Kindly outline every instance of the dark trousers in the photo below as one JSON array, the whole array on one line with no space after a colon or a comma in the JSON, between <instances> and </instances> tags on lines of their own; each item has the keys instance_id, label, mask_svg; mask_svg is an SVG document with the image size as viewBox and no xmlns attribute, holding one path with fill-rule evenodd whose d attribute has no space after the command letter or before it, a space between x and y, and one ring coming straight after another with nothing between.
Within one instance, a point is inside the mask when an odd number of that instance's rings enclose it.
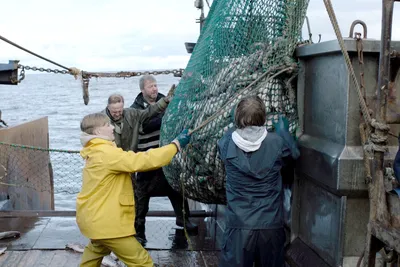
<instances>
[{"instance_id":1,"label":"dark trousers","mask_svg":"<svg viewBox=\"0 0 400 267\"><path fill-rule=\"evenodd\" d=\"M219 267L284 267L284 245L286 237L283 228L277 229L270 229L250 230L244 229L226 228L224 234L224 238Z\"/></svg>"},{"instance_id":2,"label":"dark trousers","mask_svg":"<svg viewBox=\"0 0 400 267\"><path fill-rule=\"evenodd\" d=\"M182 219L188 219L189 215L189 210L188 203L186 199L184 200L181 194L173 189L169 184L162 172L162 170L157 170L153 172L139 173L138 172L137 177L135 184L135 201L136 209L135 228L138 236L144 238L145 236L145 228L146 216L149 210L149 203L151 197L167 196L172 204L176 217ZM185 217L183 214L183 206L185 210Z\"/></svg>"}]
</instances>

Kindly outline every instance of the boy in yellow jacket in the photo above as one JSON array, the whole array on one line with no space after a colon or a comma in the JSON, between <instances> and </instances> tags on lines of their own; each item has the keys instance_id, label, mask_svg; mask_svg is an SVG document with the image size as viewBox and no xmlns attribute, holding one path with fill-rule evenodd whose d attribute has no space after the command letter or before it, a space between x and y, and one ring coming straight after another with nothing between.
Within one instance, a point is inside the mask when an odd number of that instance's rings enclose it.
<instances>
[{"instance_id":1,"label":"boy in yellow jacket","mask_svg":"<svg viewBox=\"0 0 400 267\"><path fill-rule=\"evenodd\" d=\"M130 173L157 169L170 163L175 154L190 142L190 136L187 130L183 131L171 144L144 152L136 153L130 151L126 152L115 146L113 128L106 114L96 113L85 116L81 122L81 141L83 148L80 153L86 162L83 171L83 181L82 188L77 197L76 208L76 218L79 228L83 235L90 239L89 244L85 247L80 266L86 267L100 266L103 258L112 251L122 261L128 266L143 266L148 267L153 266L153 262L149 254L134 237L135 205L131 178Z\"/></svg>"}]
</instances>

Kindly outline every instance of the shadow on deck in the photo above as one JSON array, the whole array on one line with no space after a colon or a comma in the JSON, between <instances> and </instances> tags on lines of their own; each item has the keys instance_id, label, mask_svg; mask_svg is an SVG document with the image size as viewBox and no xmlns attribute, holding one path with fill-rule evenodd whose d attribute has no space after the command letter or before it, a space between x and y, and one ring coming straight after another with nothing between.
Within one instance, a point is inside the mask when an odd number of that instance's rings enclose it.
<instances>
[{"instance_id":1,"label":"shadow on deck","mask_svg":"<svg viewBox=\"0 0 400 267\"><path fill-rule=\"evenodd\" d=\"M8 239L0 240L0 247L7 247L6 253L0 256L0 267L9 266L78 266L82 254L66 249L66 244L72 243L86 245L88 239L82 236L75 222L75 217L14 217L12 218L0 218L0 232L7 231L19 231L22 235L16 239ZM183 229L175 225L175 218L156 218L152 217L147 219L146 228L147 243L146 247L153 259L154 263L158 266L217 266L219 253L215 248L215 241L214 237L210 236L204 218L193 218L191 219L199 225L199 231L195 234L190 234L188 243L185 237Z\"/></svg>"}]
</instances>

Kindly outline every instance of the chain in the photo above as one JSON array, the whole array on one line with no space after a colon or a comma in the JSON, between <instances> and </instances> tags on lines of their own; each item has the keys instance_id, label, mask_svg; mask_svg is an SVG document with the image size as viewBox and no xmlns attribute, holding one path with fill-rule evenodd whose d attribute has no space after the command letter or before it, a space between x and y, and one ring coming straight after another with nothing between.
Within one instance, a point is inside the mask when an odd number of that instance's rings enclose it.
<instances>
[{"instance_id":1,"label":"chain","mask_svg":"<svg viewBox=\"0 0 400 267\"><path fill-rule=\"evenodd\" d=\"M86 77L90 78L95 77L95 78L106 77L125 78L137 76L141 76L146 74L153 75L169 74L180 75L183 73L184 69L180 68L181 69L176 69L156 71L129 72L125 71L118 72L114 73L108 72L83 72ZM70 72L66 70L53 69L33 66L34 67L19 64L17 67L23 71L28 70L43 72L59 74L70 74Z\"/></svg>"},{"instance_id":2,"label":"chain","mask_svg":"<svg viewBox=\"0 0 400 267\"><path fill-rule=\"evenodd\" d=\"M75 76L76 79L80 73L85 78L89 79L93 77L99 78L100 77L106 77L125 78L144 75L145 74L157 75L162 74L174 74L175 77L182 77L183 73L183 69L177 69L158 71L131 72L104 73L100 72L83 72L76 68L69 68L60 64L49 59L39 55L21 46L2 36L0 36L0 40L4 41L20 49L44 60L60 67L64 69L64 70L37 67L26 66L18 64L18 69L21 69L20 79L11 78L12 83L16 83L22 81L25 77L25 70L29 70L36 71L59 74L69 74Z\"/></svg>"},{"instance_id":3,"label":"chain","mask_svg":"<svg viewBox=\"0 0 400 267\"><path fill-rule=\"evenodd\" d=\"M37 67L33 66L34 67L29 66L25 66L20 64L19 63L18 68L24 70L28 70L44 72L50 73L63 74L69 74L69 71L65 70L52 69L48 68Z\"/></svg>"},{"instance_id":4,"label":"chain","mask_svg":"<svg viewBox=\"0 0 400 267\"><path fill-rule=\"evenodd\" d=\"M151 71L134 72L130 72L124 71L114 73L108 72L83 72L82 75L83 77L88 78L128 78L137 76L141 76L146 74L151 75L172 74L176 77L181 77L183 73L184 69L173 69L171 70Z\"/></svg>"},{"instance_id":5,"label":"chain","mask_svg":"<svg viewBox=\"0 0 400 267\"><path fill-rule=\"evenodd\" d=\"M141 76L146 74L153 75L157 75L166 74L164 75L172 74L176 77L182 77L184 69L178 69L155 71L129 72L123 71L114 73L110 72L89 72L81 71L75 68L71 68L67 70L62 70L46 68L38 67L25 66L19 64L17 69L21 69L20 76L18 80L12 78L12 82L16 84L24 80L25 76L25 70L29 70L36 71L59 74L68 74L72 75L77 79L81 75L83 97L85 106L89 104L89 83L91 78L128 78L137 76Z\"/></svg>"},{"instance_id":6,"label":"chain","mask_svg":"<svg viewBox=\"0 0 400 267\"><path fill-rule=\"evenodd\" d=\"M360 90L363 96L364 101L366 102L366 94L364 78L364 68L363 47L363 43L361 33L356 32L354 37L356 40L356 46L357 52L360 71ZM363 149L363 157L365 172L365 183L368 184L372 182L372 178L369 160L370 155L366 149ZM369 138L370 132L367 127L365 122L361 122L359 126L362 147L364 148ZM362 121L362 117L363 118L360 104L360 115Z\"/></svg>"},{"instance_id":7,"label":"chain","mask_svg":"<svg viewBox=\"0 0 400 267\"><path fill-rule=\"evenodd\" d=\"M358 58L360 70L360 89L363 95L364 101L366 101L366 95L364 77L364 67L363 48L363 42L361 37L361 33L355 33L355 34L357 49Z\"/></svg>"},{"instance_id":8,"label":"chain","mask_svg":"<svg viewBox=\"0 0 400 267\"><path fill-rule=\"evenodd\" d=\"M184 69L180 68L181 69L176 69L156 71L129 72L128 71L114 72L116 73L110 72L86 72L82 71L82 75L84 79L97 78L128 78L137 76L141 76L146 74L153 75L157 75L166 74L164 75L172 74L176 77L182 77ZM53 69L40 67L30 66L23 65L19 64L17 69L21 69L20 78L18 82L22 81L25 77L25 70L27 70L43 72L59 74L72 74L70 71L66 70Z\"/></svg>"},{"instance_id":9,"label":"chain","mask_svg":"<svg viewBox=\"0 0 400 267\"><path fill-rule=\"evenodd\" d=\"M18 69L21 69L20 76L21 77L17 80L11 81L14 83L19 83L23 80L25 79L25 70L28 70L37 71L50 73L63 74L70 74L70 72L66 70L62 70L46 68L38 67L32 66L34 67L18 64Z\"/></svg>"}]
</instances>

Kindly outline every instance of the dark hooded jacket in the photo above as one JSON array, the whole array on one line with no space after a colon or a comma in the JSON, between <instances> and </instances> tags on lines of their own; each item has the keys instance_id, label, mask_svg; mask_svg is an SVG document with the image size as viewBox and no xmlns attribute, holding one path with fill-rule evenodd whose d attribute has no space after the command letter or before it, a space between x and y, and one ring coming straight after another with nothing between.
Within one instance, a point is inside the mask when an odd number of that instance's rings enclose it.
<instances>
[{"instance_id":1,"label":"dark hooded jacket","mask_svg":"<svg viewBox=\"0 0 400 267\"><path fill-rule=\"evenodd\" d=\"M246 153L237 146L232 139L232 134L235 129L231 129L218 141L218 147L221 159L225 165L226 175L226 185L227 207L225 215L226 227L230 228L249 229L277 229L283 227L282 183L281 170L287 159L298 157L298 152L292 153L292 148L297 148L275 133L269 132L258 150Z\"/></svg>"}]
</instances>

